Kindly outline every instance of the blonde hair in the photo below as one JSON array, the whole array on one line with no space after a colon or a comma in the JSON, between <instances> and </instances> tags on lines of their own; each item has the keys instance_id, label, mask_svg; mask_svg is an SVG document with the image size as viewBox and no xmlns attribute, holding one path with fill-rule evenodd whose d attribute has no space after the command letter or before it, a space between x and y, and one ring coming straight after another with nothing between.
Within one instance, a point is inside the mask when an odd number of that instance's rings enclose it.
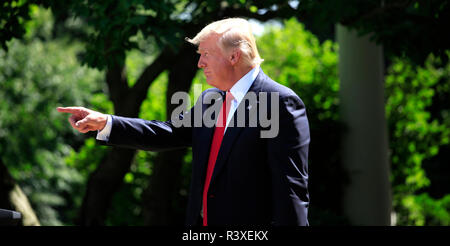
<instances>
[{"instance_id":1,"label":"blonde hair","mask_svg":"<svg viewBox=\"0 0 450 246\"><path fill-rule=\"evenodd\" d=\"M228 18L211 23L205 27L192 39L186 38L187 41L197 46L207 37L212 34L220 35L218 42L218 46L226 53L234 48L238 48L242 53L242 57L244 64L253 66L258 65L263 61L258 52L255 40L250 24L247 20L240 18Z\"/></svg>"}]
</instances>

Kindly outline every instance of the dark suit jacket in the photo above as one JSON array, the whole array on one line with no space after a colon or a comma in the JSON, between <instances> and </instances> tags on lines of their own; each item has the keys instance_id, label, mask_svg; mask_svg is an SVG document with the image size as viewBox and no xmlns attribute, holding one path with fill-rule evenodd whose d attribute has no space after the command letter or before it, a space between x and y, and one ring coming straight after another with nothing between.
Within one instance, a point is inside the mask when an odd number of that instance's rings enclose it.
<instances>
[{"instance_id":1,"label":"dark suit jacket","mask_svg":"<svg viewBox=\"0 0 450 246\"><path fill-rule=\"evenodd\" d=\"M308 148L310 140L309 127L305 107L301 99L290 89L270 79L261 70L248 92L279 92L279 108L270 108L270 99L267 103L270 114L279 109L279 134L274 138L260 138L260 132L265 127L248 127L248 119L245 127L228 127L225 133L215 166L208 193L208 225L308 225L307 213L309 204L308 183ZM113 116L113 123L108 145L112 145L157 151L191 146L193 151L192 176L186 220L187 226L199 225L202 205L202 194L210 148L214 127L175 127L172 121L163 122ZM191 110L180 117L180 119L189 115L194 119L194 107L201 107L203 113L210 105L199 100ZM200 95L204 102L207 97L217 95L218 89L208 89ZM244 107L247 117L256 111L249 110L249 101L242 101L237 108ZM262 105L259 96L257 107ZM236 122L236 112L232 120Z\"/></svg>"}]
</instances>

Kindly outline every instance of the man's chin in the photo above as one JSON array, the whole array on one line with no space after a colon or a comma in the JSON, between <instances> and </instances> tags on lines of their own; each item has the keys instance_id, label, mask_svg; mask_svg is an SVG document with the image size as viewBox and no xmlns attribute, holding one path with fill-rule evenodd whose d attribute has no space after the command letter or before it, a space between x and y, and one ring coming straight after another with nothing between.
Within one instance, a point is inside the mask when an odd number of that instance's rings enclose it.
<instances>
[{"instance_id":1,"label":"man's chin","mask_svg":"<svg viewBox=\"0 0 450 246\"><path fill-rule=\"evenodd\" d=\"M209 85L217 88L217 85L214 83L215 82L208 79L206 79L207 84Z\"/></svg>"}]
</instances>

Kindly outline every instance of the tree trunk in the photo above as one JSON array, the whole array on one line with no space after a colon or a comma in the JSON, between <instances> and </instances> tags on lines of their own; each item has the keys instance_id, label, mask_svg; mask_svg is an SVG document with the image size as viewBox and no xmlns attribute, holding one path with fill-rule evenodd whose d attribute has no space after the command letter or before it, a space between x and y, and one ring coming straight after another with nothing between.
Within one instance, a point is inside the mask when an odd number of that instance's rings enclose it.
<instances>
[{"instance_id":1,"label":"tree trunk","mask_svg":"<svg viewBox=\"0 0 450 246\"><path fill-rule=\"evenodd\" d=\"M149 185L143 193L143 211L146 225L171 225L175 224L182 225L184 221L185 214L176 211L185 211L186 205L186 199L180 196L181 180L180 173L186 150L181 150L160 152L154 164L154 169L153 174L150 178ZM169 81L166 96L166 114L169 119L173 110L177 106L170 103L171 96L178 91L182 91L188 93L197 70L197 66L195 48L189 44L185 44L172 67L169 71Z\"/></svg>"},{"instance_id":2,"label":"tree trunk","mask_svg":"<svg viewBox=\"0 0 450 246\"><path fill-rule=\"evenodd\" d=\"M81 225L104 225L107 214L113 195L120 187L123 181L124 175L128 172L135 154L136 150L113 147L89 178L86 192L83 201L79 217L75 223ZM109 90L109 96L114 105L114 111L116 115L128 117L138 117L142 103L147 96L148 90L154 80L171 62L174 57L173 53L169 51L163 51L161 55L150 65L145 69L138 80L131 89L128 85L125 67L117 65L108 68L106 72L106 80Z\"/></svg>"},{"instance_id":3,"label":"tree trunk","mask_svg":"<svg viewBox=\"0 0 450 246\"><path fill-rule=\"evenodd\" d=\"M40 225L39 221L26 196L10 174L7 168L0 158L0 208L4 209L13 210L22 213L22 220L20 224L26 226L38 226Z\"/></svg>"},{"instance_id":4,"label":"tree trunk","mask_svg":"<svg viewBox=\"0 0 450 246\"><path fill-rule=\"evenodd\" d=\"M115 192L119 189L121 184L122 184L124 175L128 172L136 151L135 150L112 147L111 151L106 156L94 172L90 175L85 196L83 202L79 219L76 223L80 225L86 225L90 226L94 225L104 225L108 209L109 209L112 198Z\"/></svg>"},{"instance_id":5,"label":"tree trunk","mask_svg":"<svg viewBox=\"0 0 450 246\"><path fill-rule=\"evenodd\" d=\"M385 117L384 94L384 81L382 48L369 40L368 36L360 37L354 32L341 25L337 25L337 38L339 45L339 74L341 86L340 90L341 110L342 118L348 130L344 133L343 148L343 163L351 182L344 191L344 212L352 225L370 225L381 226L390 225L391 200L389 174L387 129Z\"/></svg>"}]
</instances>

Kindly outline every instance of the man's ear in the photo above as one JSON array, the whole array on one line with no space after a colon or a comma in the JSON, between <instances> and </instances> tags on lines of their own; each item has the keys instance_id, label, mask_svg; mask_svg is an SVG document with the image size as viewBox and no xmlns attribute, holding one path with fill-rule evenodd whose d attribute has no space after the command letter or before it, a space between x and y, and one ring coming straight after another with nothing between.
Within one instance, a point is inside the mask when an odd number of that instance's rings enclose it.
<instances>
[{"instance_id":1,"label":"man's ear","mask_svg":"<svg viewBox=\"0 0 450 246\"><path fill-rule=\"evenodd\" d=\"M237 49L234 49L231 53L229 57L230 62L233 66L237 64L239 61L241 57L241 50Z\"/></svg>"}]
</instances>

